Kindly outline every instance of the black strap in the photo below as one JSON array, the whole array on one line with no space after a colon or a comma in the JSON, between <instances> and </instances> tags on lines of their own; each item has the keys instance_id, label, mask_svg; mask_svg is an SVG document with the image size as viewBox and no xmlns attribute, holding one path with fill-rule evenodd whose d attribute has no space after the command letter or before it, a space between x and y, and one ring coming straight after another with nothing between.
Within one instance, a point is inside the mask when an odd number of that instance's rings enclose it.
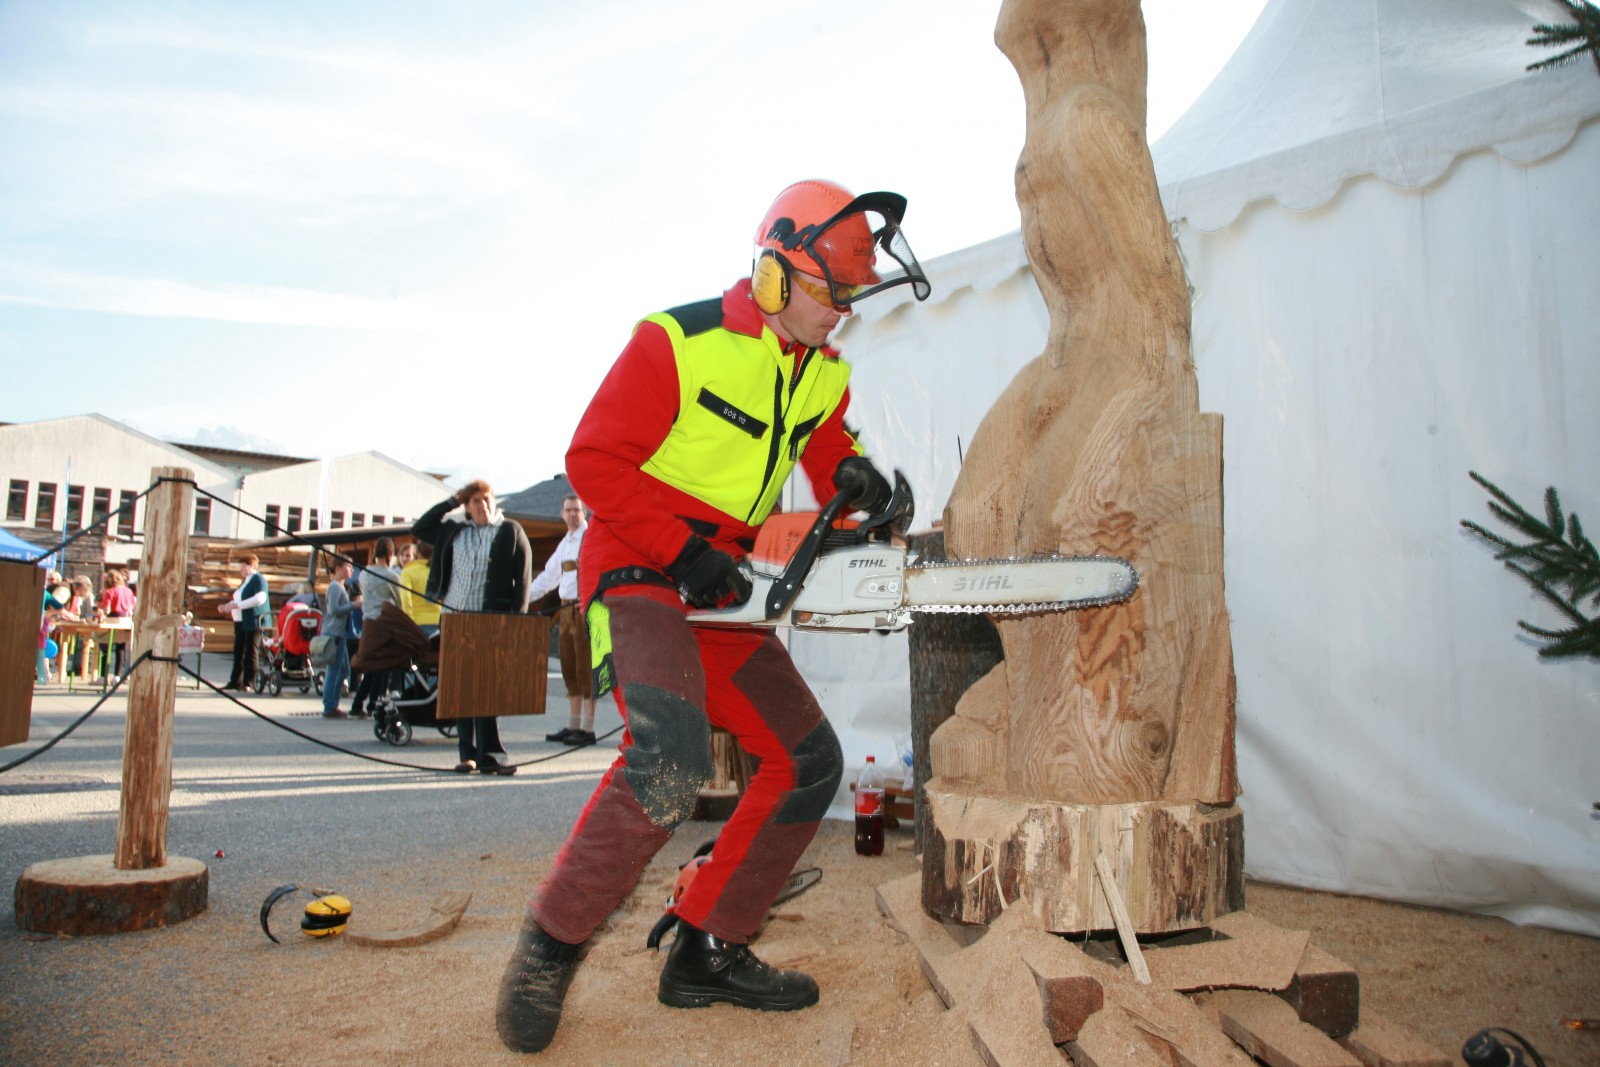
<instances>
[{"instance_id":1,"label":"black strap","mask_svg":"<svg viewBox=\"0 0 1600 1067\"><path fill-rule=\"evenodd\" d=\"M665 574L645 566L632 566L603 572L598 580L593 599L599 599L609 590L623 586L636 585L653 585L676 589L676 585Z\"/></svg>"},{"instance_id":2,"label":"black strap","mask_svg":"<svg viewBox=\"0 0 1600 1067\"><path fill-rule=\"evenodd\" d=\"M702 388L697 398L697 403L707 410L737 427L759 441L768 428L768 423L758 419L712 393L707 388Z\"/></svg>"}]
</instances>

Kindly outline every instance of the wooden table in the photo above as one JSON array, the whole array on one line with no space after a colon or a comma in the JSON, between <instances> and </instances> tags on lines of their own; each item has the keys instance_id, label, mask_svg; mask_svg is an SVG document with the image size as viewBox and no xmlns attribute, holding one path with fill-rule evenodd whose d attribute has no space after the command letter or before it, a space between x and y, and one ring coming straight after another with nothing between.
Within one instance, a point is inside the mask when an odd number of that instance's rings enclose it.
<instances>
[{"instance_id":1,"label":"wooden table","mask_svg":"<svg viewBox=\"0 0 1600 1067\"><path fill-rule=\"evenodd\" d=\"M108 618L98 622L58 620L55 624L55 631L59 637L70 638L75 642L84 639L94 642L98 637L107 647L114 643L131 645L133 634L133 621L131 617ZM75 688L74 683L79 680L92 681L92 674L97 669L92 659L85 658L83 675L68 675L69 692ZM100 679L103 691L109 687L109 672L101 672Z\"/></svg>"}]
</instances>

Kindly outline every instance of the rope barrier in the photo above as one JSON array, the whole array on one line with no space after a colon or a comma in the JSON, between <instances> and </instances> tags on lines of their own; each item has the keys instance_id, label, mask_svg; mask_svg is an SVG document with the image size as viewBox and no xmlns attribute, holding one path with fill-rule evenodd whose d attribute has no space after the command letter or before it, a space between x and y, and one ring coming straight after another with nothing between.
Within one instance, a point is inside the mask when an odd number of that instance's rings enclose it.
<instances>
[{"instance_id":1,"label":"rope barrier","mask_svg":"<svg viewBox=\"0 0 1600 1067\"><path fill-rule=\"evenodd\" d=\"M313 736L264 714L204 678L196 671L184 665L179 658L158 657L148 650L138 655L103 696L66 728L39 748L0 767L1 775L38 757L71 734L118 692L124 683L142 663L148 660L177 664L179 670L262 721L319 746L364 760L410 770L444 774L458 774L451 768L441 768L393 760L350 749ZM568 756L610 738L623 729L620 724L588 745L572 746L560 751L507 766L521 767L533 765Z\"/></svg>"},{"instance_id":2,"label":"rope barrier","mask_svg":"<svg viewBox=\"0 0 1600 1067\"><path fill-rule=\"evenodd\" d=\"M109 699L117 693L123 683L145 658L150 658L151 653L147 651L139 655L116 680L109 690L82 715L61 732L37 749L11 762L0 766L0 775L28 762L47 751L71 734Z\"/></svg>"},{"instance_id":3,"label":"rope barrier","mask_svg":"<svg viewBox=\"0 0 1600 1067\"><path fill-rule=\"evenodd\" d=\"M189 668L180 665L180 670L199 681L215 692L262 721L322 747L373 762L414 770L447 774L457 774L452 768L432 767L388 759L349 749L307 734L258 711L229 693L217 687ZM507 766L521 767L544 762L569 755L587 746L576 746L565 750ZM618 726L602 737L597 738L595 744L621 730L623 726Z\"/></svg>"},{"instance_id":4,"label":"rope barrier","mask_svg":"<svg viewBox=\"0 0 1600 1067\"><path fill-rule=\"evenodd\" d=\"M456 774L455 770L427 766L379 757L342 747L312 736L263 714L205 679L182 663L180 658L155 657L148 649L133 660L105 694L81 716L60 733L36 750L0 767L3 774L41 755L73 732L119 691L124 681L146 660L175 663L180 671L261 720L314 744L361 759L401 768L434 773ZM94 519L90 525L26 562L33 566L133 508L159 485L170 483L189 485L199 494L267 526L267 520L199 486L194 480L163 476L112 511ZM311 549L353 566L415 596L443 606L443 601L422 591L412 590L387 576L363 566L351 558L301 536L295 531L287 531L285 535ZM570 755L589 745L579 745L565 750L506 766L515 767L529 766ZM596 738L595 744L610 738L624 728L619 726ZM456 614L493 614L489 612L467 610Z\"/></svg>"}]
</instances>

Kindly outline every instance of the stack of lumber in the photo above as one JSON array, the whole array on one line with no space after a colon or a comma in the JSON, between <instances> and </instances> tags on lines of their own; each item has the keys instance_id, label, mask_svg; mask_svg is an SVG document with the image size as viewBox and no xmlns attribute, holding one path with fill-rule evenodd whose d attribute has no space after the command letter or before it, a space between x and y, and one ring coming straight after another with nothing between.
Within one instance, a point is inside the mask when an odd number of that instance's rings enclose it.
<instances>
[{"instance_id":1,"label":"stack of lumber","mask_svg":"<svg viewBox=\"0 0 1600 1067\"><path fill-rule=\"evenodd\" d=\"M1254 1067L1258 1061L1273 1067L1450 1067L1451 1058L1413 1037L1360 1003L1358 976L1352 968L1309 943L1307 932L1284 930L1242 911L1217 918L1210 928L1143 947L1144 978L1100 942L1071 940L1044 931L1026 907L1011 907L986 928L941 923L927 916L921 905L920 874L879 886L878 908L918 951L923 972L948 1010L943 1021L956 1041L961 1030L988 1067L1024 1067L1071 1062L1079 1067Z\"/></svg>"},{"instance_id":2,"label":"stack of lumber","mask_svg":"<svg viewBox=\"0 0 1600 1067\"><path fill-rule=\"evenodd\" d=\"M187 609L194 614L194 623L206 631L204 651L228 652L232 649L233 629L231 618L218 613L219 606L229 600L240 581L237 566L242 550L232 541L195 538L190 540L186 581L188 588ZM259 558L258 568L268 582L274 616L293 588L306 581L311 549L296 547L268 547L251 549ZM326 588L326 575L318 575L318 593Z\"/></svg>"}]
</instances>

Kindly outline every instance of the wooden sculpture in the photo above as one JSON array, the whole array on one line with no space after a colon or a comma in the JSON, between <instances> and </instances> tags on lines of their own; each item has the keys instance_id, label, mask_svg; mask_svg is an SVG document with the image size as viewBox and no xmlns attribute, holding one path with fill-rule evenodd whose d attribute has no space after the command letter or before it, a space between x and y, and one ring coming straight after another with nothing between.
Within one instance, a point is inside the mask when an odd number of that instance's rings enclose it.
<instances>
[{"instance_id":1,"label":"wooden sculpture","mask_svg":"<svg viewBox=\"0 0 1600 1067\"><path fill-rule=\"evenodd\" d=\"M1015 175L1026 251L1052 321L1046 350L1020 372L979 426L948 505L944 531L952 559L1047 553L1121 555L1141 572L1141 588L1129 602L1099 609L996 618L1006 659L969 690L932 739L926 796L932 833L924 851L923 905L935 918L985 924L1007 907L1026 906L1056 932L1111 928L1111 900L1095 875L1096 857L1105 856L1138 933L1195 928L1242 906L1243 837L1234 761L1234 679L1223 583L1221 417L1200 412L1190 346L1189 291L1159 197L1146 139L1144 26L1138 0L1005 0L995 38L1018 72L1025 92L1027 138Z\"/></svg>"}]
</instances>

